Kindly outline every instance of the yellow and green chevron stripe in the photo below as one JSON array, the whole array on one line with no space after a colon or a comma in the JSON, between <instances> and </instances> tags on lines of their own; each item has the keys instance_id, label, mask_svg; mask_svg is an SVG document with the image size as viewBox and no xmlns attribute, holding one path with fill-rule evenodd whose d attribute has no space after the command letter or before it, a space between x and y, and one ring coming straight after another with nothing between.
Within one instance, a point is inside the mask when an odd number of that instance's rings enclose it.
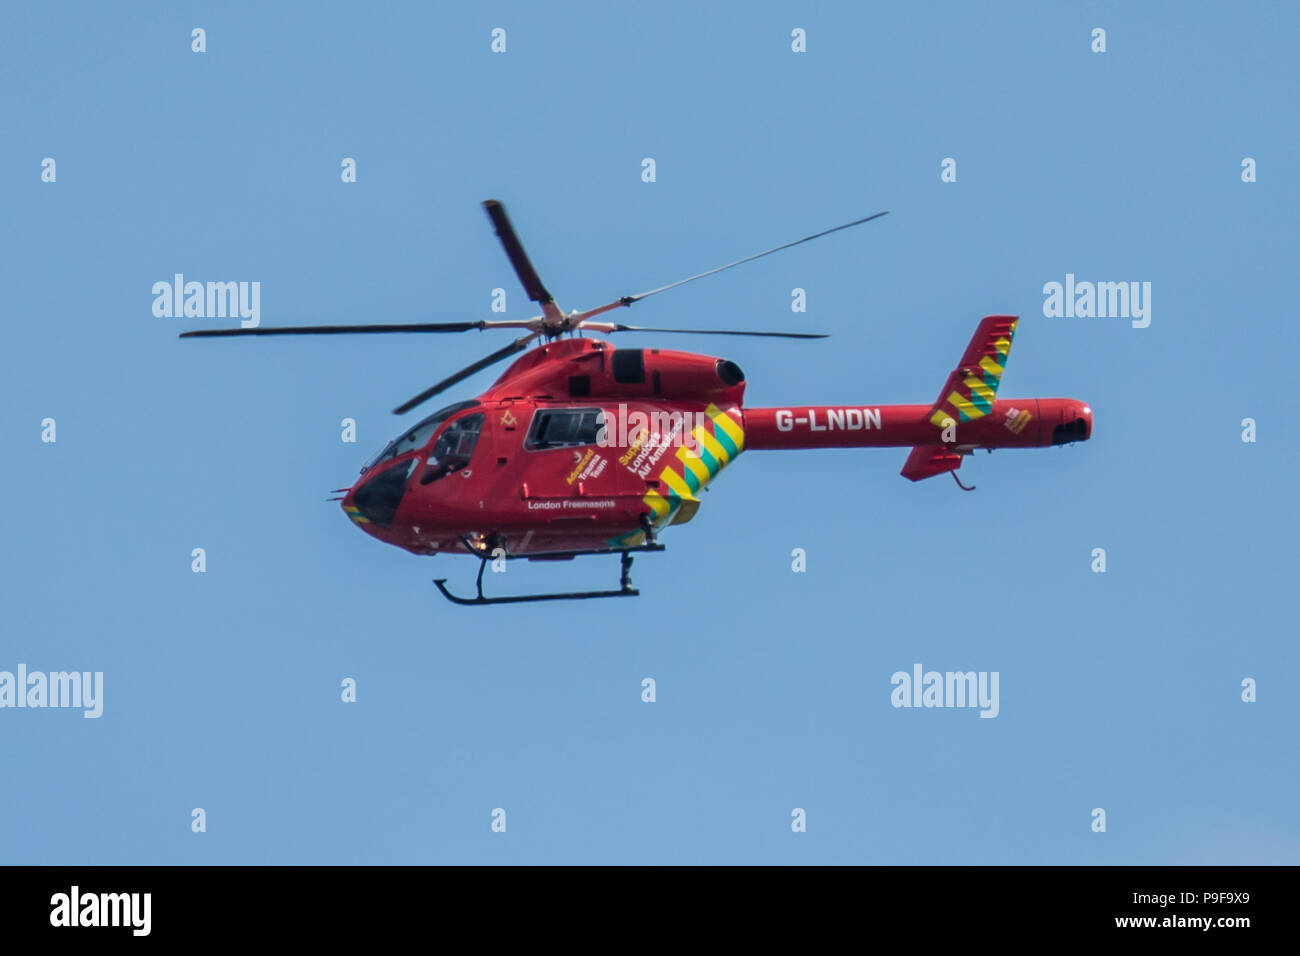
<instances>
[{"instance_id":1,"label":"yellow and green chevron stripe","mask_svg":"<svg viewBox=\"0 0 1300 956\"><path fill-rule=\"evenodd\" d=\"M942 429L949 420L960 423L983 417L991 411L1013 339L1018 320L1011 318L1004 328L995 328L981 345L978 363L955 370L947 383L948 394L937 405L931 414L930 421Z\"/></svg>"},{"instance_id":2,"label":"yellow and green chevron stripe","mask_svg":"<svg viewBox=\"0 0 1300 956\"><path fill-rule=\"evenodd\" d=\"M739 421L739 412L723 411L710 403L705 410L707 422L696 427L692 432L695 448L678 447L674 456L664 456L667 460L654 480L658 487L651 487L642 500L651 510L652 525L657 529L669 524L680 524L691 520L700 504L696 494L742 451L744 446L744 433ZM641 543L645 535L638 531L612 538L609 543L616 546Z\"/></svg>"}]
</instances>

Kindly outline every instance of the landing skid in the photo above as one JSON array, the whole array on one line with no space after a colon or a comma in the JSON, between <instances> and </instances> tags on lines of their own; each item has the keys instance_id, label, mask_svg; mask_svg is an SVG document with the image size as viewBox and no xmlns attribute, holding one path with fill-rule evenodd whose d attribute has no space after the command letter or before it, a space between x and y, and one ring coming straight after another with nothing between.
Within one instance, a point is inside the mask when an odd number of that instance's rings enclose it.
<instances>
[{"instance_id":1,"label":"landing skid","mask_svg":"<svg viewBox=\"0 0 1300 956\"><path fill-rule=\"evenodd\" d=\"M633 562L632 552L654 552L666 550L664 544L652 543L613 550L588 550L549 552L533 555L503 555L508 559L529 558L533 559L562 560L582 556L620 554L620 588L608 590L554 593L499 597L486 597L483 593L483 575L488 562L492 559L490 550L475 548L466 540L466 545L473 552L480 555L480 566L476 581L477 597L467 598L453 594L446 586L446 579L435 579L434 583L444 597L456 604L469 606L563 600L578 600L637 596L641 592L631 586L630 570Z\"/></svg>"}]
</instances>

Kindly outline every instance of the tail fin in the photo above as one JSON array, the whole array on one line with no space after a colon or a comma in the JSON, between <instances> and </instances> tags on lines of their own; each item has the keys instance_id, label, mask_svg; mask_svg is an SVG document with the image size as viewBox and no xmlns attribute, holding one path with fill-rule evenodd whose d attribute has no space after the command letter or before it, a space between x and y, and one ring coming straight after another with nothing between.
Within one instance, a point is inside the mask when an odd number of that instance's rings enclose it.
<instances>
[{"instance_id":1,"label":"tail fin","mask_svg":"<svg viewBox=\"0 0 1300 956\"><path fill-rule=\"evenodd\" d=\"M951 372L929 416L929 420L936 428L936 444L914 446L900 474L914 482L945 472L958 470L963 456L950 448L956 425L982 417L991 412L1018 322L1017 316L995 315L981 320L957 367Z\"/></svg>"}]
</instances>

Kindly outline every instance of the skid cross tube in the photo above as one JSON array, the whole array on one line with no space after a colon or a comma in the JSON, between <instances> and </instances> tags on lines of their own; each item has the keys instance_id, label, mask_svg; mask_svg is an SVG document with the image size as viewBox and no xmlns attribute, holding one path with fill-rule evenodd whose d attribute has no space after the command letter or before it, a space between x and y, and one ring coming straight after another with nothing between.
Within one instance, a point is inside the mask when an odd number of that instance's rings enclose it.
<instances>
[{"instance_id":1,"label":"skid cross tube","mask_svg":"<svg viewBox=\"0 0 1300 956\"><path fill-rule=\"evenodd\" d=\"M560 560L589 555L620 555L620 588L610 590L567 592L499 597L486 597L483 593L483 575L491 555L489 548L479 548L464 540L466 547L480 557L480 566L476 579L476 597L468 598L453 594L446 586L446 579L437 579L433 582L445 598L456 604L473 606L558 600L578 600L638 596L640 592L631 586L630 570L633 562L632 552L656 552L665 550L665 545L653 543L617 549L544 552L533 555L502 555L505 559Z\"/></svg>"}]
</instances>

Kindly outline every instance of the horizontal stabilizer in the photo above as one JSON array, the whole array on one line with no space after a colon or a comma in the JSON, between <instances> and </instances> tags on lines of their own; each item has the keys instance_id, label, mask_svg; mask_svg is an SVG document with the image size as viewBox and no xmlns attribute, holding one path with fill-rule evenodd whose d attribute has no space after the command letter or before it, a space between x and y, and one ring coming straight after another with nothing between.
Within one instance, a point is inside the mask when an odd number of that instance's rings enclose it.
<instances>
[{"instance_id":1,"label":"horizontal stabilizer","mask_svg":"<svg viewBox=\"0 0 1300 956\"><path fill-rule=\"evenodd\" d=\"M918 445L912 449L901 472L903 476L915 482L946 472L955 471L961 466L963 456L942 445Z\"/></svg>"}]
</instances>

